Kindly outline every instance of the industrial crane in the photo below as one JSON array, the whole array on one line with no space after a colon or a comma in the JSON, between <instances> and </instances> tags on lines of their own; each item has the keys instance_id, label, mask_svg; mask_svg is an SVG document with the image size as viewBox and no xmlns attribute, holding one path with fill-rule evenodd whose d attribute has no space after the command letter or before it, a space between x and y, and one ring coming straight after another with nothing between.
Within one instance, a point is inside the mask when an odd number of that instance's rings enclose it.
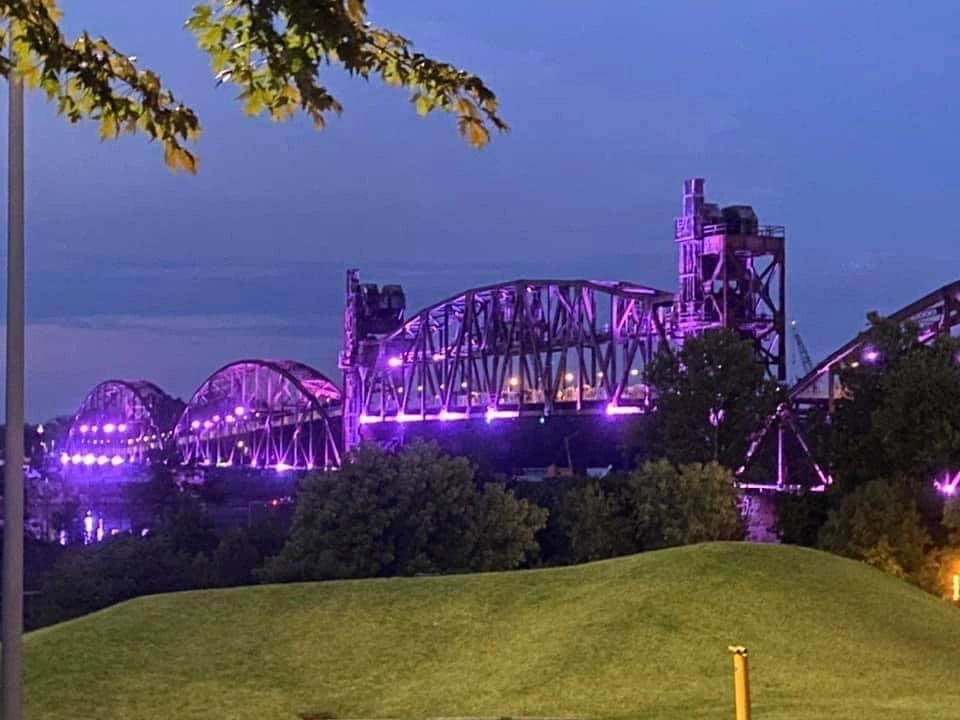
<instances>
[{"instance_id":1,"label":"industrial crane","mask_svg":"<svg viewBox=\"0 0 960 720\"><path fill-rule=\"evenodd\" d=\"M797 328L797 323L794 319L791 323L792 334L800 356L803 369L804 375L808 374L813 370L813 366L810 355L801 336Z\"/></svg>"}]
</instances>

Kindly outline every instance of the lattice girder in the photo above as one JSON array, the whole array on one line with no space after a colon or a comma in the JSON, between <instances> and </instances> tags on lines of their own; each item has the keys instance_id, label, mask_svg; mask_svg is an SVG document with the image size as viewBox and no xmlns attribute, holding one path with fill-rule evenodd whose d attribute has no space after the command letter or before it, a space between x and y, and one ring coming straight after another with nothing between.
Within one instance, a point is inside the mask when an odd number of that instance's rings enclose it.
<instances>
[{"instance_id":1,"label":"lattice girder","mask_svg":"<svg viewBox=\"0 0 960 720\"><path fill-rule=\"evenodd\" d=\"M128 462L142 462L150 452L160 449L170 434L183 405L151 382L140 380L114 380L99 383L90 391L81 404L68 431L61 458L64 465L118 465Z\"/></svg>"},{"instance_id":2,"label":"lattice girder","mask_svg":"<svg viewBox=\"0 0 960 720\"><path fill-rule=\"evenodd\" d=\"M671 302L672 294L629 283L523 280L471 290L422 311L389 336L363 349L361 373L362 397L360 423L425 420L458 420L502 414L548 414L568 412L641 412L649 408L650 396L642 382L643 370L665 337L660 314Z\"/></svg>"},{"instance_id":3,"label":"lattice girder","mask_svg":"<svg viewBox=\"0 0 960 720\"><path fill-rule=\"evenodd\" d=\"M286 361L246 360L229 364L212 374L195 392L174 430L175 443L182 460L189 464L285 469L333 467L341 462L337 439L341 394L337 386L319 372L301 363Z\"/></svg>"},{"instance_id":4,"label":"lattice girder","mask_svg":"<svg viewBox=\"0 0 960 720\"><path fill-rule=\"evenodd\" d=\"M869 341L866 330L830 354L808 373L793 385L789 394L791 401L798 405L825 403L829 404L844 394L838 378L839 370L847 363L862 360L862 352ZM939 288L889 315L889 319L902 323L913 321L919 326L919 341L926 343L941 335L950 333L960 325L960 280Z\"/></svg>"}]
</instances>

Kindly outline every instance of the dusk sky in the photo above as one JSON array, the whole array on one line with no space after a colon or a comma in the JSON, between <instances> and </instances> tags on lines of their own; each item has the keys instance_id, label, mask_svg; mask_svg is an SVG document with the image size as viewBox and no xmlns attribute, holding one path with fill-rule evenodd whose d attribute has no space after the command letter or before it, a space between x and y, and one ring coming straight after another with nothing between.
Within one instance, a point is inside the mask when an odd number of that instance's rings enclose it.
<instances>
[{"instance_id":1,"label":"dusk sky","mask_svg":"<svg viewBox=\"0 0 960 720\"><path fill-rule=\"evenodd\" d=\"M458 139L451 116L417 118L404 91L329 74L346 112L318 134L304 118L281 125L245 117L232 88L215 88L206 58L183 27L193 0L63 0L68 28L103 35L154 71L201 115L200 175L173 175L163 166L161 149L136 136L101 144L92 125L69 126L37 95L28 100L27 156L28 330L28 416L32 421L74 411L94 383L111 377L148 379L186 399L211 371L234 359L254 356L303 360L336 378L345 268L356 265L366 281L403 284L411 311L472 286L517 277L622 278L672 290L676 283L672 226L684 177L705 176L710 201L753 204L765 223L787 225L789 318L797 320L815 361L862 328L866 310L890 311L959 276L958 220L960 5L954 2L733 0L722 2L575 0L369 0L370 19L414 39L420 50L478 72L498 94L512 131L479 153Z\"/></svg>"}]
</instances>

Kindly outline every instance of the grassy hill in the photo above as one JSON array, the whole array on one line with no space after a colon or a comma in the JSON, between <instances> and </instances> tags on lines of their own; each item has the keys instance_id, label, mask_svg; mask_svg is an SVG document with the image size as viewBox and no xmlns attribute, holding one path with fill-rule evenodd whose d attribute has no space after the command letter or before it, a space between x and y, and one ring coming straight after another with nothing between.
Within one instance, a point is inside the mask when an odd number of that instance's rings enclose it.
<instances>
[{"instance_id":1,"label":"grassy hill","mask_svg":"<svg viewBox=\"0 0 960 720\"><path fill-rule=\"evenodd\" d=\"M263 719L329 714L338 718L489 716L637 717L681 719L732 717L732 671L727 645L743 643L750 648L756 719L955 718L960 710L960 611L865 566L812 551L776 546L713 544L665 551L572 568L484 575L272 586L158 596L129 602L82 619L33 633L27 638L28 718Z\"/></svg>"}]
</instances>

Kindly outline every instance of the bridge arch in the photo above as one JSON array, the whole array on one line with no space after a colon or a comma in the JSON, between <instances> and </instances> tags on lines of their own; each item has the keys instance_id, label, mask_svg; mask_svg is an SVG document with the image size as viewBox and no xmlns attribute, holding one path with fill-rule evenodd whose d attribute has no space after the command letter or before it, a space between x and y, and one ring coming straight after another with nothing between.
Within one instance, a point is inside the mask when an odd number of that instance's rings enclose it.
<instances>
[{"instance_id":1,"label":"bridge arch","mask_svg":"<svg viewBox=\"0 0 960 720\"><path fill-rule=\"evenodd\" d=\"M838 371L847 364L857 362L874 362L874 353L869 346L867 331L863 331L831 353L792 386L789 393L792 401L799 406L831 403L843 394L843 389L839 384ZM912 302L887 317L899 323L910 321L917 323L920 332L919 341L930 342L936 337L950 332L960 325L960 280L943 286Z\"/></svg>"},{"instance_id":2,"label":"bridge arch","mask_svg":"<svg viewBox=\"0 0 960 720\"><path fill-rule=\"evenodd\" d=\"M666 338L665 319L674 294L630 282L522 279L471 289L423 309L374 343L364 343L358 354L356 384L360 397L348 401L349 423L360 426L378 423L512 418L527 415L574 414L632 414L646 412L652 398L643 383L643 369Z\"/></svg>"},{"instance_id":3,"label":"bridge arch","mask_svg":"<svg viewBox=\"0 0 960 720\"><path fill-rule=\"evenodd\" d=\"M170 438L174 425L183 408L183 403L170 396L153 383L143 380L112 379L97 384L85 397L74 417L68 432L61 459L62 464L89 466L120 465L129 462L143 462L149 453L160 449Z\"/></svg>"},{"instance_id":4,"label":"bridge arch","mask_svg":"<svg viewBox=\"0 0 960 720\"><path fill-rule=\"evenodd\" d=\"M183 462L208 466L286 469L312 469L338 466L341 458L337 443L342 395L338 386L317 370L300 362L288 360L247 359L230 363L215 371L196 390L173 429L173 442Z\"/></svg>"}]
</instances>

